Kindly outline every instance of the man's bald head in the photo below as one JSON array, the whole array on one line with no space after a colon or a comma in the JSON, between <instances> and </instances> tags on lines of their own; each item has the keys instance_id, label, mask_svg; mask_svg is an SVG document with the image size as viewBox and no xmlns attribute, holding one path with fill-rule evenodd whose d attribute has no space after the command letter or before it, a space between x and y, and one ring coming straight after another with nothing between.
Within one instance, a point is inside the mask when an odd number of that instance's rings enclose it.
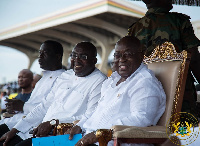
<instances>
[{"instance_id":1,"label":"man's bald head","mask_svg":"<svg viewBox=\"0 0 200 146\"><path fill-rule=\"evenodd\" d=\"M23 69L23 70L19 72L18 77L18 83L21 88L27 88L31 86L32 86L33 78L33 73L28 69Z\"/></svg>"}]
</instances>

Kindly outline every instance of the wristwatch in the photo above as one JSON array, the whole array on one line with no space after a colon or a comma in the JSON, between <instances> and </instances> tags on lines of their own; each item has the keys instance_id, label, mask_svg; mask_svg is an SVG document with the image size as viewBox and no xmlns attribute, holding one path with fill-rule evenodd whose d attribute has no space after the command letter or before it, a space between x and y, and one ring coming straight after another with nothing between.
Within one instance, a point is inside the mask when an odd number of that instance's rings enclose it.
<instances>
[{"instance_id":1,"label":"wristwatch","mask_svg":"<svg viewBox=\"0 0 200 146\"><path fill-rule=\"evenodd\" d=\"M57 122L55 119L53 119L50 121L50 125L55 126L56 126Z\"/></svg>"},{"instance_id":2,"label":"wristwatch","mask_svg":"<svg viewBox=\"0 0 200 146\"><path fill-rule=\"evenodd\" d=\"M57 126L59 122L59 120L53 119L50 121L50 125L52 126L52 133L51 131L52 134L49 134L52 135L53 134L55 136L57 135Z\"/></svg>"}]
</instances>

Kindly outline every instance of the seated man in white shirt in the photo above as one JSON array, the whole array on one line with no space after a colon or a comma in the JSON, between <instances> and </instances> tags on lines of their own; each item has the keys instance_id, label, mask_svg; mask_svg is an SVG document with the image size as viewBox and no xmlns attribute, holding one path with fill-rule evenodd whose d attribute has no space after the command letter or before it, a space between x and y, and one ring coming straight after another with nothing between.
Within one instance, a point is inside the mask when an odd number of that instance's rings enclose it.
<instances>
[{"instance_id":1,"label":"seated man in white shirt","mask_svg":"<svg viewBox=\"0 0 200 146\"><path fill-rule=\"evenodd\" d=\"M55 41L49 40L48 40L43 43L42 44L39 51L39 60L40 68L44 69L43 73L43 77L39 80L34 89L32 92L30 99L24 104L22 113L15 114L13 117L4 119L0 121L0 136L12 129L19 121L31 111L40 103L42 102L51 90L57 77L64 71L62 68L62 64L63 48L61 44ZM10 143L10 145L15 145L11 143Z\"/></svg>"},{"instance_id":2,"label":"seated man in white shirt","mask_svg":"<svg viewBox=\"0 0 200 146\"><path fill-rule=\"evenodd\" d=\"M164 112L165 111L166 97L162 86L155 76L152 71L147 68L147 66L142 63L143 57L143 53L141 47L140 41L136 38L132 36L126 36L118 41L115 46L114 61L116 70L103 84L101 90L101 98L95 111L90 118L85 117L80 120L71 130L69 139L72 139L74 134L77 134L82 132L86 132L83 138L77 142L76 146L84 146L98 142L94 132L98 129L110 129L114 125L145 126L157 125L156 124ZM113 145L112 140L108 145Z\"/></svg>"},{"instance_id":3,"label":"seated man in white shirt","mask_svg":"<svg viewBox=\"0 0 200 146\"><path fill-rule=\"evenodd\" d=\"M95 67L97 60L97 52L96 48L92 43L88 42L82 42L78 43L72 51L71 58L72 69L66 71L59 76L55 83L55 85L47 97L45 103L41 103L36 107L28 115L15 125L15 126L12 130L12 136L18 132L18 134L23 141L17 144L18 146L23 145L32 145L32 135L28 133L35 127L38 126L34 131L34 136L41 137L48 136L52 128L52 122L54 119L58 119L60 123L71 123L75 120L80 120L83 114L86 117L90 117L94 110L97 105L98 101L100 97L100 91L103 81L107 78L104 74ZM6 135L1 138L6 139L9 135Z\"/></svg>"}]
</instances>

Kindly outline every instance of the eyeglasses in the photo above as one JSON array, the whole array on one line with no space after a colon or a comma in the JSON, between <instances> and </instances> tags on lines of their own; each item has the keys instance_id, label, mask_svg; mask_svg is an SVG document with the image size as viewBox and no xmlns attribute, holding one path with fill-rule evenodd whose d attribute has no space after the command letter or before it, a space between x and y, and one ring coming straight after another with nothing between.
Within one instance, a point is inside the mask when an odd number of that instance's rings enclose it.
<instances>
[{"instance_id":1,"label":"eyeglasses","mask_svg":"<svg viewBox=\"0 0 200 146\"><path fill-rule=\"evenodd\" d=\"M74 59L78 58L83 60L87 60L88 58L88 56L86 55L80 54L80 55L73 53L71 53L70 56L73 60Z\"/></svg>"},{"instance_id":2,"label":"eyeglasses","mask_svg":"<svg viewBox=\"0 0 200 146\"><path fill-rule=\"evenodd\" d=\"M123 57L127 59L131 58L132 56L136 54L136 53L126 52L122 53L114 53L114 55L113 55L115 60L119 60L122 56ZM141 53L142 52L137 52L137 53Z\"/></svg>"}]
</instances>

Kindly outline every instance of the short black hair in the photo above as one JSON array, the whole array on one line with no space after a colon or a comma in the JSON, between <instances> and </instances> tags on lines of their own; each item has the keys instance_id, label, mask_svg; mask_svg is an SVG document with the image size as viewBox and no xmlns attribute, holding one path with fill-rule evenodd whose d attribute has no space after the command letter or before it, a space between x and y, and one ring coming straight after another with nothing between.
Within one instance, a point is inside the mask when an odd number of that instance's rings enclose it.
<instances>
[{"instance_id":1,"label":"short black hair","mask_svg":"<svg viewBox=\"0 0 200 146\"><path fill-rule=\"evenodd\" d=\"M56 53L54 54L61 54L59 55L63 56L63 48L62 44L56 41L52 40L45 40L47 41L43 42L43 44L49 45L54 49L52 50Z\"/></svg>"},{"instance_id":2,"label":"short black hair","mask_svg":"<svg viewBox=\"0 0 200 146\"><path fill-rule=\"evenodd\" d=\"M84 47L82 48L87 48L87 49L91 54L94 58L95 57L97 56L97 50L95 46L90 42L86 41L83 41L77 44L76 45L74 48L80 46Z\"/></svg>"},{"instance_id":3,"label":"short black hair","mask_svg":"<svg viewBox=\"0 0 200 146\"><path fill-rule=\"evenodd\" d=\"M135 46L136 49L137 47L139 52L143 52L142 44L141 44L139 39L137 37L133 36L126 36L122 38L116 43L116 45L120 45L122 43L126 45L126 46L133 47Z\"/></svg>"}]
</instances>

